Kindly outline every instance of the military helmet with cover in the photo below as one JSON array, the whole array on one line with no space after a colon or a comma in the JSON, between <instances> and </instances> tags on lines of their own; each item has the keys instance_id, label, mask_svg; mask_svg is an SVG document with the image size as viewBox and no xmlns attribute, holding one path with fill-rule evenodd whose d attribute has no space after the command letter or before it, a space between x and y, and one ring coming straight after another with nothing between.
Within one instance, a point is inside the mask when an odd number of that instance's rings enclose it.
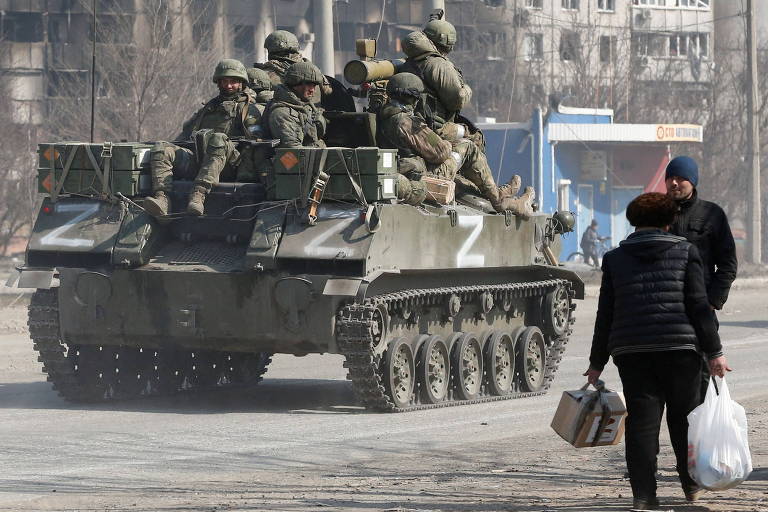
<instances>
[{"instance_id":1,"label":"military helmet with cover","mask_svg":"<svg viewBox=\"0 0 768 512\"><path fill-rule=\"evenodd\" d=\"M278 30L269 34L265 40L264 47L268 52L270 54L275 54L297 52L299 51L299 43L297 37L291 32L284 30Z\"/></svg>"},{"instance_id":2,"label":"military helmet with cover","mask_svg":"<svg viewBox=\"0 0 768 512\"><path fill-rule=\"evenodd\" d=\"M422 81L417 75L406 72L402 72L394 75L387 81L386 91L388 95L398 97L409 97L418 99L424 91L424 85Z\"/></svg>"},{"instance_id":3,"label":"military helmet with cover","mask_svg":"<svg viewBox=\"0 0 768 512\"><path fill-rule=\"evenodd\" d=\"M428 22L422 31L439 49L448 52L452 51L457 39L457 33L453 24L445 20L439 19L433 19Z\"/></svg>"},{"instance_id":4,"label":"military helmet with cover","mask_svg":"<svg viewBox=\"0 0 768 512\"><path fill-rule=\"evenodd\" d=\"M248 68L247 71L248 81L250 86L254 91L258 92L272 89L272 84L268 73L262 69L256 68Z\"/></svg>"},{"instance_id":5,"label":"military helmet with cover","mask_svg":"<svg viewBox=\"0 0 768 512\"><path fill-rule=\"evenodd\" d=\"M288 86L294 86L303 83L312 83L318 85L322 84L324 80L324 77L320 69L310 62L302 61L293 64L287 69L283 78L284 83Z\"/></svg>"},{"instance_id":6,"label":"military helmet with cover","mask_svg":"<svg viewBox=\"0 0 768 512\"><path fill-rule=\"evenodd\" d=\"M245 67L239 60L233 59L223 59L216 65L212 80L216 84L220 78L235 78L240 80L245 83L249 82L249 78Z\"/></svg>"}]
</instances>

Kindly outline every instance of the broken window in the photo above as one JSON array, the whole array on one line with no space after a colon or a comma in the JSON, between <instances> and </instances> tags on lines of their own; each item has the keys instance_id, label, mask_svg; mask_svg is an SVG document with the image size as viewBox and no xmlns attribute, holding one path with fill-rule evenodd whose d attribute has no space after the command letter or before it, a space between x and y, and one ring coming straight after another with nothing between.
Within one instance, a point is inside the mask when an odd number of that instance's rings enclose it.
<instances>
[{"instance_id":1,"label":"broken window","mask_svg":"<svg viewBox=\"0 0 768 512\"><path fill-rule=\"evenodd\" d=\"M543 60L543 34L530 33L526 35L525 40L524 54L527 61L539 60Z\"/></svg>"},{"instance_id":2,"label":"broken window","mask_svg":"<svg viewBox=\"0 0 768 512\"><path fill-rule=\"evenodd\" d=\"M570 61L577 60L579 56L580 46L580 41L579 34L576 32L563 30L561 34L560 45L559 51L561 60L566 61Z\"/></svg>"}]
</instances>

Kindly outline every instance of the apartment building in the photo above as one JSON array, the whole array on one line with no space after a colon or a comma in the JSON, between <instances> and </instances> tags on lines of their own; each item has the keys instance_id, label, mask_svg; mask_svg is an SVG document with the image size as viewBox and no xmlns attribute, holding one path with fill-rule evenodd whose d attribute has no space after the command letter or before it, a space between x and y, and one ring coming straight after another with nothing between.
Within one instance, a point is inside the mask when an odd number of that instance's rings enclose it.
<instances>
[{"instance_id":1,"label":"apartment building","mask_svg":"<svg viewBox=\"0 0 768 512\"><path fill-rule=\"evenodd\" d=\"M711 77L713 48L713 0L445 0L447 18L457 26L459 40L452 57L463 70L476 95L466 113L505 120L529 116L531 104L543 104L550 93L557 93L571 103L599 107L610 106L639 83L669 89L706 86ZM315 41L314 10L315 0L96 0L98 30L93 34L91 0L0 0L0 69L8 85L17 123L42 124L47 102L61 93L86 95L89 91L92 43L95 36L97 51L110 46L129 47L140 53L142 47L164 45L181 41L186 49L239 58L248 63L265 59L262 44L265 35L277 28L292 30L299 36L305 55L311 58ZM345 63L354 57L354 39L362 37L378 37L380 57L401 58L400 39L424 24L430 3L424 0L333 0L335 72L340 77ZM63 84L80 84L80 90Z\"/></svg>"}]
</instances>

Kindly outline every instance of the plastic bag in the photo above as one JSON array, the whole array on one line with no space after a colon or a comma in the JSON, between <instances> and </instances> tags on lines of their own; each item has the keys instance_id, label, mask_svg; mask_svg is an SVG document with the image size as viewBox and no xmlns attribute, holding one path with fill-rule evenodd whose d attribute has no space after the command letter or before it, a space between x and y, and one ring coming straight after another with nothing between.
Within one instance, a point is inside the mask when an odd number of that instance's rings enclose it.
<instances>
[{"instance_id":1,"label":"plastic bag","mask_svg":"<svg viewBox=\"0 0 768 512\"><path fill-rule=\"evenodd\" d=\"M724 378L712 377L709 383L705 401L688 415L688 472L695 482L706 489L717 491L732 488L745 480L752 471L752 465L748 442L747 422L744 408L730 398L729 391ZM719 395L714 385L714 378L719 378L718 383Z\"/></svg>"}]
</instances>

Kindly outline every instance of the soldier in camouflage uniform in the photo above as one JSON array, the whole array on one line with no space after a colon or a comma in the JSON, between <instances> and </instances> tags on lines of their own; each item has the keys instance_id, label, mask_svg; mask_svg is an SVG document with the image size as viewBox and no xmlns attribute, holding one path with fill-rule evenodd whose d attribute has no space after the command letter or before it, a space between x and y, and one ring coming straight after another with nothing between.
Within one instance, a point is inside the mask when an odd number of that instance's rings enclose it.
<instances>
[{"instance_id":1,"label":"soldier in camouflage uniform","mask_svg":"<svg viewBox=\"0 0 768 512\"><path fill-rule=\"evenodd\" d=\"M419 114L427 121L428 125L442 137L449 140L457 138L470 138L483 152L485 148L482 134L479 130L471 131L467 126L453 123L457 115L471 100L472 90L464 80L461 71L446 57L452 50L457 40L455 27L449 22L441 19L433 19L426 24L423 30L412 32L406 36L402 43L403 50L407 57L406 62L400 71L413 73L422 79L425 89L425 99L419 106Z\"/></svg>"},{"instance_id":2,"label":"soldier in camouflage uniform","mask_svg":"<svg viewBox=\"0 0 768 512\"><path fill-rule=\"evenodd\" d=\"M219 95L206 103L183 126L180 140L191 140L194 134L201 156L199 163L193 151L167 142L157 142L151 151L151 167L154 196L146 199L144 205L146 211L155 216L167 215L170 209L170 200L168 196L172 186L174 176L187 179L194 179L195 185L189 197L187 212L194 215L202 215L206 196L214 184L218 183L221 174L227 168L230 174L235 171L241 159L235 143L230 138L255 138L259 134L261 117L253 92L247 89L248 77L245 67L238 60L224 59L217 64L213 78L219 89Z\"/></svg>"},{"instance_id":3,"label":"soldier in camouflage uniform","mask_svg":"<svg viewBox=\"0 0 768 512\"><path fill-rule=\"evenodd\" d=\"M532 215L532 202L535 196L532 187L527 187L523 196L515 197L520 185L520 179L517 175L505 187L497 187L484 155L470 139L462 138L452 143L443 139L426 125L424 121L414 113L414 106L424 90L422 80L410 73L398 73L390 79L387 85L387 92L390 98L377 115L378 142L381 147L398 149L400 165L398 170L413 180L419 172L443 179L454 180L460 175L469 180L499 213L509 209L518 215L526 217Z\"/></svg>"},{"instance_id":4,"label":"soldier in camouflage uniform","mask_svg":"<svg viewBox=\"0 0 768 512\"><path fill-rule=\"evenodd\" d=\"M309 62L299 62L292 65L285 73L285 84L277 86L273 100L268 104L264 116L264 125L267 129L270 136L275 139L280 139L279 147L326 147L322 138L325 133L326 124L322 108L316 106L311 100L317 88L322 82L323 75L318 68Z\"/></svg>"},{"instance_id":5,"label":"soldier in camouflage uniform","mask_svg":"<svg viewBox=\"0 0 768 512\"><path fill-rule=\"evenodd\" d=\"M309 62L299 54L299 43L297 38L293 33L283 30L277 30L267 36L264 43L264 47L268 53L268 61L264 63L255 63L254 66L267 72L274 87L283 83L285 74L289 67L298 62ZM332 94L332 88L324 75L320 88L325 95ZM320 91L317 91L313 98L313 103L318 103L320 100Z\"/></svg>"}]
</instances>

